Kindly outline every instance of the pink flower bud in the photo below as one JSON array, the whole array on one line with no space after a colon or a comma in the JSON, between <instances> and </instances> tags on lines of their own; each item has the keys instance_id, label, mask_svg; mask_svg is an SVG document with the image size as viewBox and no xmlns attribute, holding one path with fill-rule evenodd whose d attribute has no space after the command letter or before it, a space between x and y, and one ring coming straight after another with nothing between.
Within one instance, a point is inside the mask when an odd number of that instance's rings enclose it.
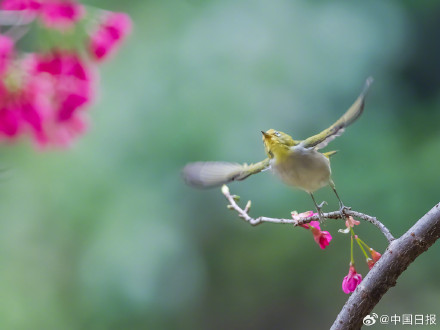
<instances>
[{"instance_id":1,"label":"pink flower bud","mask_svg":"<svg viewBox=\"0 0 440 330\"><path fill-rule=\"evenodd\" d=\"M367 263L370 270L371 270L375 263L380 259L381 255L380 253L371 248L370 249L370 254L371 252L372 259L370 258L367 259Z\"/></svg>"},{"instance_id":2,"label":"pink flower bud","mask_svg":"<svg viewBox=\"0 0 440 330\"><path fill-rule=\"evenodd\" d=\"M354 291L359 284L361 283L362 279L362 275L356 272L355 266L350 263L349 271L348 275L345 276L342 283L342 289L344 293L348 294Z\"/></svg>"},{"instance_id":3,"label":"pink flower bud","mask_svg":"<svg viewBox=\"0 0 440 330\"><path fill-rule=\"evenodd\" d=\"M370 247L370 252L372 256L373 261L376 262L380 259L381 255L380 253L371 248Z\"/></svg>"}]
</instances>

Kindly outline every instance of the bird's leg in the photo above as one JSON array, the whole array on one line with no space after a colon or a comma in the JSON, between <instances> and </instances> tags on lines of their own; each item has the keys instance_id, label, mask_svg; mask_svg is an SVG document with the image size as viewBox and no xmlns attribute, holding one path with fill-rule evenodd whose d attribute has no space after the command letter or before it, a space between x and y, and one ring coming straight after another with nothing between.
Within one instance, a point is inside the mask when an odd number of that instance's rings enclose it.
<instances>
[{"instance_id":1,"label":"bird's leg","mask_svg":"<svg viewBox=\"0 0 440 330\"><path fill-rule=\"evenodd\" d=\"M318 205L312 193L310 193L310 195L313 201L318 212L318 217L319 215L320 222L322 222L324 218L321 209L324 206L322 205L328 204L324 201L319 204Z\"/></svg>"},{"instance_id":2,"label":"bird's leg","mask_svg":"<svg viewBox=\"0 0 440 330\"><path fill-rule=\"evenodd\" d=\"M331 179L330 181L330 185L336 196L339 202L340 211L342 214L345 209L350 209L350 207L346 207L343 203L338 194L336 190L334 182Z\"/></svg>"}]
</instances>

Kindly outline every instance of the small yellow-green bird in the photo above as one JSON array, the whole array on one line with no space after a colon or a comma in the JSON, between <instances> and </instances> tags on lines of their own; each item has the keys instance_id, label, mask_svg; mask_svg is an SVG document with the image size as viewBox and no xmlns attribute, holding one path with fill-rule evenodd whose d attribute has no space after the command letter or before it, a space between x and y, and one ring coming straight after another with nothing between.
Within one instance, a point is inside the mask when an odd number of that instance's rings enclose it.
<instances>
[{"instance_id":1,"label":"small yellow-green bird","mask_svg":"<svg viewBox=\"0 0 440 330\"><path fill-rule=\"evenodd\" d=\"M185 166L182 172L184 179L189 185L200 188L206 188L218 186L233 181L241 181L254 174L270 169L285 183L303 190L310 194L321 219L322 217L321 209L323 204L317 204L313 195L315 191L329 184L339 201L341 210L345 207L338 195L331 177L330 157L337 151L322 153L318 151L323 148L336 137L341 135L347 126L352 123L362 114L366 95L373 80L371 77L366 80L365 85L360 95L348 110L333 125L319 133L304 140L295 140L287 134L273 129L262 131L265 150L268 158L252 165L224 162L200 162L190 163Z\"/></svg>"}]
</instances>

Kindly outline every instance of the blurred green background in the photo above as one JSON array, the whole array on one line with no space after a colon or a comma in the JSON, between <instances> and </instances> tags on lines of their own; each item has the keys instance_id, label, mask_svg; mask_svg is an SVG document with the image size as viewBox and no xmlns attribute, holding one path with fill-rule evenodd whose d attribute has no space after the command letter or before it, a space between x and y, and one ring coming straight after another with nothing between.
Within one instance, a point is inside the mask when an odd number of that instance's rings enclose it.
<instances>
[{"instance_id":1,"label":"blurred green background","mask_svg":"<svg viewBox=\"0 0 440 330\"><path fill-rule=\"evenodd\" d=\"M348 297L341 290L342 280L348 271L350 238L337 232L344 223L330 220L322 226L334 236L329 248L321 251L305 229L282 225L249 226L226 208L226 202L219 189L200 191L184 186L179 171L188 162L200 160L251 162L265 158L260 131L275 128L301 139L321 130L335 121L357 97L367 76L375 77L363 116L325 150L341 150L332 160L333 176L342 199L356 210L376 216L398 237L439 201L440 108L440 2L430 1L351 1L262 0L112 1L88 1L98 7L128 12L134 20L134 32L114 59L102 65L100 95L91 112L91 130L70 150L38 152L28 143L1 146L1 161L9 169L2 177L0 192L0 329L328 329ZM434 246L409 267L373 311L379 314L435 314L440 317L439 243ZM292 210L305 211L313 208L309 195L289 188L267 172L230 186L232 192L253 201L252 216L288 217ZM387 243L380 231L364 222L356 232L377 251L383 252ZM317 199L329 201L326 210L335 210L338 203L329 187L316 192ZM356 250L357 269L365 276L368 269L361 254Z\"/></svg>"}]
</instances>

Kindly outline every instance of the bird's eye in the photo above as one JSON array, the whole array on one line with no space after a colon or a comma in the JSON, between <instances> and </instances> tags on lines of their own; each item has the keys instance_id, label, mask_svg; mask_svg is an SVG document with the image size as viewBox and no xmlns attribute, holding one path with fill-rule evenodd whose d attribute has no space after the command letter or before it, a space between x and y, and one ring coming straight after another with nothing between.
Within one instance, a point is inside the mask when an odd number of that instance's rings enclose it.
<instances>
[{"instance_id":1,"label":"bird's eye","mask_svg":"<svg viewBox=\"0 0 440 330\"><path fill-rule=\"evenodd\" d=\"M275 136L280 137L281 135L279 132L275 131L274 134Z\"/></svg>"}]
</instances>

